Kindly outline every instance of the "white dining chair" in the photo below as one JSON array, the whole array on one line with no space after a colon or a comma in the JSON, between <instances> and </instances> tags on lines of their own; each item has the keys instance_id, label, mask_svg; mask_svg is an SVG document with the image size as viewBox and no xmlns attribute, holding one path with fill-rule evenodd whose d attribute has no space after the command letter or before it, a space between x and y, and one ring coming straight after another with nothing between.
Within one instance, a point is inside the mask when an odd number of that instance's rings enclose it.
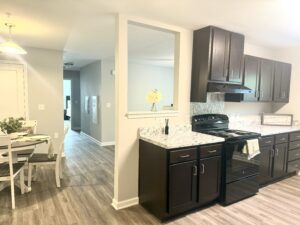
<instances>
[{"instance_id":1,"label":"white dining chair","mask_svg":"<svg viewBox=\"0 0 300 225\"><path fill-rule=\"evenodd\" d=\"M37 130L37 120L24 120L20 121L22 124L22 129L30 134L36 134ZM33 154L34 150L32 147L27 147L20 149L15 153L17 154L20 161L22 161L26 160Z\"/></svg>"},{"instance_id":2,"label":"white dining chair","mask_svg":"<svg viewBox=\"0 0 300 225\"><path fill-rule=\"evenodd\" d=\"M28 187L31 187L32 175L32 170L34 166L47 165L51 165L55 166L55 170L56 186L58 187L62 186L60 184L60 180L62 177L62 152L64 148L64 141L66 136L68 132L68 127L65 127L63 140L57 152L55 153L53 157L49 157L49 155L47 154L34 154L29 158L28 163Z\"/></svg>"},{"instance_id":3,"label":"white dining chair","mask_svg":"<svg viewBox=\"0 0 300 225\"><path fill-rule=\"evenodd\" d=\"M11 199L12 209L15 209L15 199L14 180L19 173L20 175L20 186L21 192L23 195L25 190L24 175L24 167L25 163L21 162L13 163L12 155L11 140L8 136L0 136L0 181L10 181L11 191Z\"/></svg>"}]
</instances>

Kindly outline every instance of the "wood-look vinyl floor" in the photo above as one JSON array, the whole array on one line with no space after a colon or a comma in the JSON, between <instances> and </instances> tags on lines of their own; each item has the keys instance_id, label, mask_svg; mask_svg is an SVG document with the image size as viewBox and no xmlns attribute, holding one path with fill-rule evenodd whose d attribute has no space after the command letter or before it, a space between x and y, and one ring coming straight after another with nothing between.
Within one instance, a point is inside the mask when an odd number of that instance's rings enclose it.
<instances>
[{"instance_id":1,"label":"wood-look vinyl floor","mask_svg":"<svg viewBox=\"0 0 300 225\"><path fill-rule=\"evenodd\" d=\"M33 192L23 195L16 188L16 210L11 210L10 191L9 187L0 192L0 225L115 225L162 224L139 205L124 210L116 211L110 206L113 192L113 174L114 152L112 147L100 147L93 143L83 136L71 131L68 135L66 145L66 158L64 168L64 178L62 182L62 188L58 189L55 185L54 171L47 166L38 168L37 180L32 185ZM165 224L172 225L241 225L260 225L264 224L273 225L300 225L300 177L296 176L261 189L258 195L224 208L218 204L171 221Z\"/></svg>"}]
</instances>

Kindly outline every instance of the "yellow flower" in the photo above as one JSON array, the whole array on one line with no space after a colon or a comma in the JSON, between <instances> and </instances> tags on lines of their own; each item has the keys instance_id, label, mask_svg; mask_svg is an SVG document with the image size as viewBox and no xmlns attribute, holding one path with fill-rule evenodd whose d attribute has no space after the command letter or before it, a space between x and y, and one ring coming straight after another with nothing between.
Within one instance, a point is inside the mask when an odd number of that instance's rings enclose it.
<instances>
[{"instance_id":1,"label":"yellow flower","mask_svg":"<svg viewBox=\"0 0 300 225\"><path fill-rule=\"evenodd\" d=\"M156 89L152 91L147 94L146 98L147 102L152 103L156 103L160 102L160 101L162 97L161 93Z\"/></svg>"}]
</instances>

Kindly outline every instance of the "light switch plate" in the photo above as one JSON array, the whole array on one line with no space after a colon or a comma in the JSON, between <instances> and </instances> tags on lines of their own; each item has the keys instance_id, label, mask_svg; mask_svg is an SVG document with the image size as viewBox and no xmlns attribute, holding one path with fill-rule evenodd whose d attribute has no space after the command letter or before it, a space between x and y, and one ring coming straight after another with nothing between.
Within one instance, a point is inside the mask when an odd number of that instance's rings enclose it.
<instances>
[{"instance_id":1,"label":"light switch plate","mask_svg":"<svg viewBox=\"0 0 300 225\"><path fill-rule=\"evenodd\" d=\"M43 104L39 104L38 106L38 110L42 110L40 111L45 110L45 105Z\"/></svg>"}]
</instances>

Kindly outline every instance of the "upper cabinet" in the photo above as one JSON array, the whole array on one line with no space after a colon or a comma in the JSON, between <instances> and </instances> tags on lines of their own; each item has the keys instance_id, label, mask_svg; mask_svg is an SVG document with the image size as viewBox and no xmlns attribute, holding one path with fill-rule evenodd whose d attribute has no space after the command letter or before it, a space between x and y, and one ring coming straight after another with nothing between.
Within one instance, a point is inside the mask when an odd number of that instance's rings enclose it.
<instances>
[{"instance_id":1,"label":"upper cabinet","mask_svg":"<svg viewBox=\"0 0 300 225\"><path fill-rule=\"evenodd\" d=\"M290 85L291 73L291 64L284 63L280 62L276 62L275 65L274 87L274 93L273 100L276 102L282 102L286 103L289 102Z\"/></svg>"},{"instance_id":2,"label":"upper cabinet","mask_svg":"<svg viewBox=\"0 0 300 225\"><path fill-rule=\"evenodd\" d=\"M207 86L208 82L214 82L242 84L242 66L244 50L244 36L240 34L235 33L211 26L194 31L193 50L192 80L191 97L191 102L205 102L207 94Z\"/></svg>"},{"instance_id":3,"label":"upper cabinet","mask_svg":"<svg viewBox=\"0 0 300 225\"><path fill-rule=\"evenodd\" d=\"M244 94L242 100L248 102L258 101L265 102L288 102L289 100L290 81L291 73L291 64L283 63L257 57L246 55L244 61L244 85L256 91L252 94ZM226 97L229 102L231 97L233 100L233 96Z\"/></svg>"}]
</instances>

